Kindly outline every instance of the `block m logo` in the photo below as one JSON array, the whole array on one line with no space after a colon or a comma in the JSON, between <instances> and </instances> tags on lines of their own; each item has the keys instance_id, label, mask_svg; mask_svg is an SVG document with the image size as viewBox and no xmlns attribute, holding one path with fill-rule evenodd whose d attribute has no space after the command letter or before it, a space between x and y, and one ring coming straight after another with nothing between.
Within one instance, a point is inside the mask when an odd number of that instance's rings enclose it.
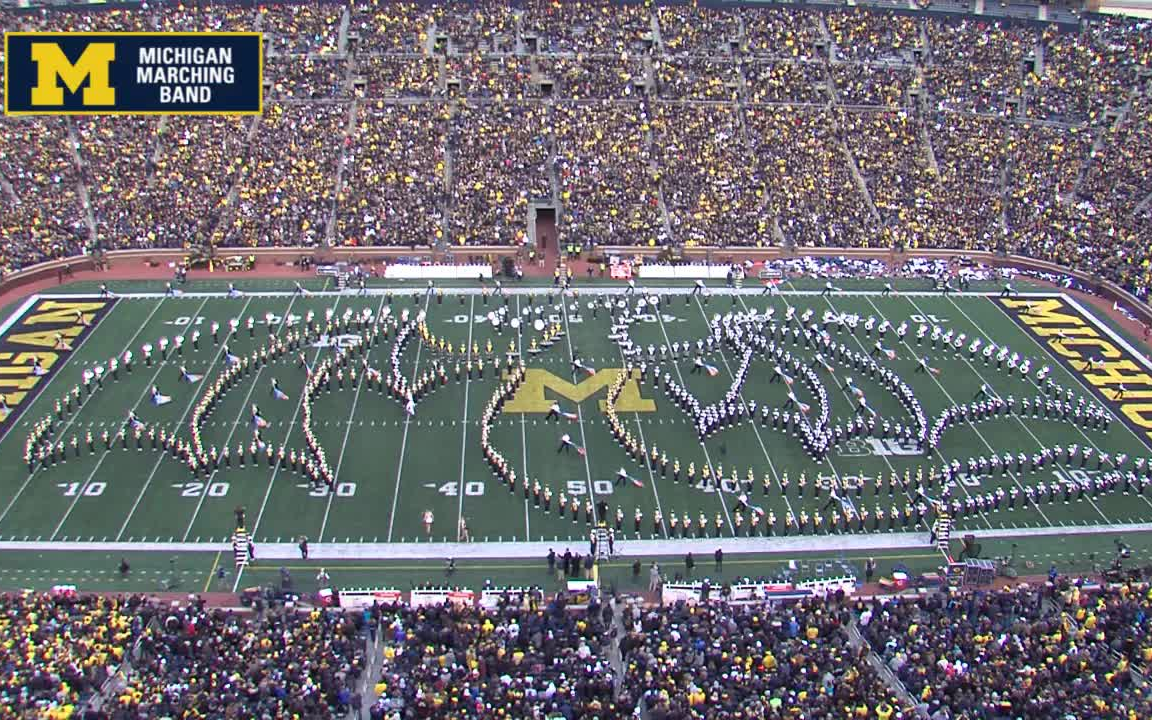
<instances>
[{"instance_id":1,"label":"block m logo","mask_svg":"<svg viewBox=\"0 0 1152 720\"><path fill-rule=\"evenodd\" d=\"M512 399L505 404L503 413L548 413L552 401L545 390L576 404L582 402L594 394L607 391L622 369L604 369L574 385L544 369L530 368L525 371L525 380ZM633 378L626 382L616 403L617 412L656 412L655 402L641 397L638 382ZM605 408L605 400L599 402L601 413Z\"/></svg>"},{"instance_id":2,"label":"block m logo","mask_svg":"<svg viewBox=\"0 0 1152 720\"><path fill-rule=\"evenodd\" d=\"M87 106L115 106L116 94L110 83L110 66L116 55L114 42L89 43L75 63L70 62L58 43L37 42L31 45L31 57L37 68L37 84L31 90L31 104L37 106L64 106L64 94L58 80L72 93L77 93L87 80L83 93L83 104Z\"/></svg>"}]
</instances>

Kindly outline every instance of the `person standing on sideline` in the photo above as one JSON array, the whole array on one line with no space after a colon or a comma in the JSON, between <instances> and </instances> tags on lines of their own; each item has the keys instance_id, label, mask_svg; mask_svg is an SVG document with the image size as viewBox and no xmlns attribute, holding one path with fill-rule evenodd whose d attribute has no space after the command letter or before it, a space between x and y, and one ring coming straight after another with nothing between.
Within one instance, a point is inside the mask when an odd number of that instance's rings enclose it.
<instances>
[{"instance_id":1,"label":"person standing on sideline","mask_svg":"<svg viewBox=\"0 0 1152 720\"><path fill-rule=\"evenodd\" d=\"M554 549L550 548L547 557L548 571L550 575L555 574L556 558L556 554Z\"/></svg>"},{"instance_id":2,"label":"person standing on sideline","mask_svg":"<svg viewBox=\"0 0 1152 720\"><path fill-rule=\"evenodd\" d=\"M301 555L302 560L307 560L309 548L308 547L308 540L306 536L300 536L298 547Z\"/></svg>"},{"instance_id":3,"label":"person standing on sideline","mask_svg":"<svg viewBox=\"0 0 1152 720\"><path fill-rule=\"evenodd\" d=\"M689 551L685 557L685 563L686 573L688 577L692 576L695 564L694 555Z\"/></svg>"},{"instance_id":4,"label":"person standing on sideline","mask_svg":"<svg viewBox=\"0 0 1152 720\"><path fill-rule=\"evenodd\" d=\"M719 548L714 552L715 568L717 572L722 571L723 563L723 552L722 548Z\"/></svg>"},{"instance_id":5,"label":"person standing on sideline","mask_svg":"<svg viewBox=\"0 0 1152 720\"><path fill-rule=\"evenodd\" d=\"M659 567L657 563L653 563L650 568L649 577L649 592L659 592L661 585L661 575Z\"/></svg>"}]
</instances>

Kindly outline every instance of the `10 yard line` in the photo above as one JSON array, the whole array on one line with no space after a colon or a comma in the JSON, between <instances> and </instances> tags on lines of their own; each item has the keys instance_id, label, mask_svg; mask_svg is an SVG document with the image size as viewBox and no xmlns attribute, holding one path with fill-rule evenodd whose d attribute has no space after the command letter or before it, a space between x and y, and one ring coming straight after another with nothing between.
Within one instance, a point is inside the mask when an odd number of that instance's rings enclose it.
<instances>
[{"instance_id":1,"label":"10 yard line","mask_svg":"<svg viewBox=\"0 0 1152 720\"><path fill-rule=\"evenodd\" d=\"M1025 431L1043 448L1044 444L1018 414L1012 412L1012 416ZM969 360L963 360L982 382L987 385L996 397L1001 397L987 381L985 377ZM1077 424L1071 423L1074 428L1079 432L1089 446L1099 452L1099 449ZM979 331L980 329L967 314L955 301L950 301L972 326L974 330ZM1103 513L1092 498L1088 495L1087 499L1092 506L1105 522L1109 523L1110 519ZM1142 498L1147 502L1142 493Z\"/></svg>"},{"instance_id":2,"label":"10 yard line","mask_svg":"<svg viewBox=\"0 0 1152 720\"><path fill-rule=\"evenodd\" d=\"M366 378L369 358L375 344L368 346L365 352L363 363L365 369L359 376L356 390L350 411L343 440L334 475L334 482L338 483L352 425L358 403ZM328 499L325 511L317 538L320 543L323 539L335 495L335 488L328 488ZM386 299L382 295L376 314L372 319L377 324Z\"/></svg>"},{"instance_id":3,"label":"10 yard line","mask_svg":"<svg viewBox=\"0 0 1152 720\"><path fill-rule=\"evenodd\" d=\"M54 380L61 375L68 362L76 355L85 342L95 334L99 326L104 324L120 304L118 301L104 317L96 328L92 328L82 341L73 350L59 370L51 376L41 392L41 397ZM0 523L5 519L41 468L38 463L0 514ZM165 300L161 299L123 348L115 357L119 358L131 348ZM61 428L60 436L66 432L80 415L83 409L96 393L89 393L77 410Z\"/></svg>"},{"instance_id":4,"label":"10 yard line","mask_svg":"<svg viewBox=\"0 0 1152 720\"><path fill-rule=\"evenodd\" d=\"M400 451L397 463L397 470L391 514L390 515L387 542L392 542L395 521L401 485L402 472L408 435L412 420L412 416L407 416L405 420ZM421 353L424 343L422 338L417 338L418 343L413 366L412 383L416 382ZM424 309L426 314L431 298L431 293L427 293L425 298Z\"/></svg>"},{"instance_id":5,"label":"10 yard line","mask_svg":"<svg viewBox=\"0 0 1152 720\"><path fill-rule=\"evenodd\" d=\"M57 536L76 507L85 490L89 487L93 479L111 452L106 450L98 459L95 465L79 489L64 515L56 526L49 540L55 540ZM168 361L163 359L158 361L155 371L140 397L131 407L132 413L147 398L158 377L165 367ZM177 337L183 338L192 327L190 322ZM206 297L198 307L194 316L198 316L207 302ZM185 415L194 406L196 398L194 393Z\"/></svg>"},{"instance_id":6,"label":"10 yard line","mask_svg":"<svg viewBox=\"0 0 1152 720\"><path fill-rule=\"evenodd\" d=\"M249 384L249 388L235 421L232 425L224 442L224 449L229 446L247 410L258 381L267 367L267 363L258 367ZM205 501L209 495L209 488L219 471L219 467L214 467L205 480L198 501L181 540L186 542L189 537ZM292 308L298 295L294 294L282 316L281 321L274 334L278 337L283 330L291 314ZM269 345L267 336L264 341L264 346ZM259 463L258 458L254 465Z\"/></svg>"}]
</instances>

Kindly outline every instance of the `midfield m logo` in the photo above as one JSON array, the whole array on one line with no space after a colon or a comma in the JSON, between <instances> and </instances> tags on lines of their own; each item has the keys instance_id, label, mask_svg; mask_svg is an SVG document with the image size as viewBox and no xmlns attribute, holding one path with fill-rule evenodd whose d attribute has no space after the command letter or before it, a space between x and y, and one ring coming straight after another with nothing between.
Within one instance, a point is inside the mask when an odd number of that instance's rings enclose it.
<instances>
[{"instance_id":1,"label":"midfield m logo","mask_svg":"<svg viewBox=\"0 0 1152 720\"><path fill-rule=\"evenodd\" d=\"M597 393L606 392L623 369L602 369L576 385L545 370L537 368L528 368L525 372L525 380L512 399L505 404L503 412L525 414L548 413L555 396L576 403L580 403ZM637 380L633 378L626 382L616 402L617 412L633 412L648 413L657 411L654 400L642 398ZM600 400L599 405L601 412L605 410L606 400Z\"/></svg>"},{"instance_id":2,"label":"midfield m logo","mask_svg":"<svg viewBox=\"0 0 1152 720\"><path fill-rule=\"evenodd\" d=\"M107 114L258 114L262 108L262 37L260 33L114 33L16 32L5 34L5 112L10 115Z\"/></svg>"}]
</instances>

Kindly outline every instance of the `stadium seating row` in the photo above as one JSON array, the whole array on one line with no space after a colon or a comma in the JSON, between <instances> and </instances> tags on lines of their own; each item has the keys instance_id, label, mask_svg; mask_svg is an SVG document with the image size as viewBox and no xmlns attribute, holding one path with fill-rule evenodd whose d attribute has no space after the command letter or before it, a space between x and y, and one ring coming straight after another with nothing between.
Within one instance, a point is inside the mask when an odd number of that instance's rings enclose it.
<instances>
[{"instance_id":1,"label":"stadium seating row","mask_svg":"<svg viewBox=\"0 0 1152 720\"><path fill-rule=\"evenodd\" d=\"M1152 587L1130 582L1095 589L1061 577L1053 584L991 592L857 599L840 596L766 605L682 604L660 607L602 604L595 598L581 611L533 593L496 607L375 605L355 612L272 610L244 614L208 608L197 598L182 609L142 598L23 594L0 597L0 639L6 669L0 699L17 716L33 711L38 717L172 717L192 712L230 717L336 717L370 702L372 718L440 717L624 717L640 706L652 718L718 718L786 717L801 714L866 718L931 717L1146 717L1152 704L1134 682L1133 670L1152 661L1152 639L1147 618L1152 605Z\"/></svg>"},{"instance_id":2,"label":"stadium seating row","mask_svg":"<svg viewBox=\"0 0 1152 720\"><path fill-rule=\"evenodd\" d=\"M6 29L261 29L268 38L269 98L261 118L4 118L0 126L0 273L91 248L176 248L205 240L228 246L519 245L529 240L528 208L535 203L558 207L559 244L730 246L778 245L1006 250L1100 273L1144 297L1152 276L1152 180L1145 160L1152 155L1152 26L1118 19L1085 18L1077 28L873 11L748 8L740 10L532 1L521 6L405 3L218 5L0 13Z\"/></svg>"}]
</instances>

